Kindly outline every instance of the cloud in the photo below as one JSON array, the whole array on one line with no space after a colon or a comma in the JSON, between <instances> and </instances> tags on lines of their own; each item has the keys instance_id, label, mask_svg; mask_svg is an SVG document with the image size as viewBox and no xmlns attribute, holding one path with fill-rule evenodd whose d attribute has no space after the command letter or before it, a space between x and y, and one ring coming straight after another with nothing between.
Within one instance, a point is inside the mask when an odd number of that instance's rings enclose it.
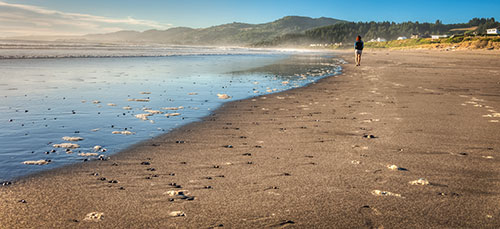
<instances>
[{"instance_id":1,"label":"cloud","mask_svg":"<svg viewBox=\"0 0 500 229\"><path fill-rule=\"evenodd\" d=\"M119 30L136 30L159 29L167 29L173 25L161 23L155 21L136 19L131 17L123 18L113 18L87 14L73 13L65 12L43 8L38 6L19 4L8 3L0 1L0 37L40 35L80 35L92 33L102 33L111 32Z\"/></svg>"}]
</instances>

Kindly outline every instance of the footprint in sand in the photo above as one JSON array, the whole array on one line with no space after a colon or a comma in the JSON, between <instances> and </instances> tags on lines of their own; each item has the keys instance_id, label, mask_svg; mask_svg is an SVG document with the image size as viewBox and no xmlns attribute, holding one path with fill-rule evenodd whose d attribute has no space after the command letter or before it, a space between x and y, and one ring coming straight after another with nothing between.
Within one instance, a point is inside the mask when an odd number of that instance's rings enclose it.
<instances>
[{"instance_id":1,"label":"footprint in sand","mask_svg":"<svg viewBox=\"0 0 500 229\"><path fill-rule=\"evenodd\" d=\"M273 225L269 225L269 227L287 227L287 226L295 224L295 222L291 220L284 220L281 222Z\"/></svg>"},{"instance_id":2,"label":"footprint in sand","mask_svg":"<svg viewBox=\"0 0 500 229\"><path fill-rule=\"evenodd\" d=\"M364 225L369 228L383 228L383 227L380 223L376 222L378 221L377 218L378 217L382 215L380 211L375 208L368 205L364 205L366 206L362 206L358 211L360 215L361 214L364 221Z\"/></svg>"}]
</instances>

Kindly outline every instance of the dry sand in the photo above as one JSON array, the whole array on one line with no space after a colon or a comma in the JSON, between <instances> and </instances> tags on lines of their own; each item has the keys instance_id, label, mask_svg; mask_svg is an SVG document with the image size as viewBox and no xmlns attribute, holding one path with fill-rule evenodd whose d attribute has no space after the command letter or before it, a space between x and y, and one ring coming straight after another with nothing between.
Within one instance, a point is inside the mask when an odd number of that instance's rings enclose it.
<instances>
[{"instance_id":1,"label":"dry sand","mask_svg":"<svg viewBox=\"0 0 500 229\"><path fill-rule=\"evenodd\" d=\"M324 79L307 87L241 101L227 103L202 122L190 124L158 138L138 144L106 161L88 162L31 176L0 188L0 221L3 228L155 228L262 227L415 228L459 228L500 228L500 124L494 114L500 112L500 56L498 52L380 51L375 52L365 51L361 68L344 64L344 75ZM353 53L342 54L351 62Z\"/></svg>"}]
</instances>

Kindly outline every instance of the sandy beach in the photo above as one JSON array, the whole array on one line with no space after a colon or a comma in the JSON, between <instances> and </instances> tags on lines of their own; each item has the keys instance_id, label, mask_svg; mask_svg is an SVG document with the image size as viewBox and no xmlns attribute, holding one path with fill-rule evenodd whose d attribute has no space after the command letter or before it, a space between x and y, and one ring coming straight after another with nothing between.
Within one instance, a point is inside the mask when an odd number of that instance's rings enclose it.
<instances>
[{"instance_id":1,"label":"sandy beach","mask_svg":"<svg viewBox=\"0 0 500 229\"><path fill-rule=\"evenodd\" d=\"M306 87L240 101L229 102L200 122L192 123L149 141L142 142L104 161L82 163L34 175L0 187L0 220L2 228L208 228L216 227L245 228L280 227L385 228L500 228L500 60L498 51L375 51L365 50L360 68L353 65L353 51L340 54L349 63L343 65L343 75L323 79Z\"/></svg>"}]
</instances>

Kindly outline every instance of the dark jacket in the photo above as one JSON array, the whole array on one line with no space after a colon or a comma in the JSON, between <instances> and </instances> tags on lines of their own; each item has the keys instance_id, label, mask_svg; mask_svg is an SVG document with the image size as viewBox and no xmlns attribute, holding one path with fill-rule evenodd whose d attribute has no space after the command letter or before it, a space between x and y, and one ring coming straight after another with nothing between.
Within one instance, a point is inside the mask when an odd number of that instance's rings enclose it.
<instances>
[{"instance_id":1,"label":"dark jacket","mask_svg":"<svg viewBox=\"0 0 500 229\"><path fill-rule=\"evenodd\" d=\"M364 46L364 45L363 41L356 41L354 45L354 48L357 50L363 50Z\"/></svg>"}]
</instances>

